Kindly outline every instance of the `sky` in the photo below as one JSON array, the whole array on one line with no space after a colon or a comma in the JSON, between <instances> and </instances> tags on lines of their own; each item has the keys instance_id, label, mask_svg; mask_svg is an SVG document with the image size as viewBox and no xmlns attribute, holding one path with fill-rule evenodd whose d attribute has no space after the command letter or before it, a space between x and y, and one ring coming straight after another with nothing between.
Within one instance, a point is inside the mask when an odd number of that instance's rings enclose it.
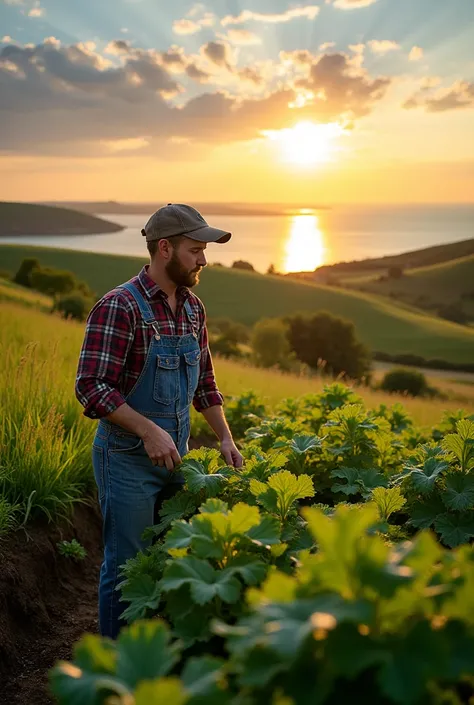
<instances>
[{"instance_id":1,"label":"sky","mask_svg":"<svg viewBox=\"0 0 474 705\"><path fill-rule=\"evenodd\" d=\"M131 202L233 202L317 205L344 203L439 203L474 202L474 0L314 0L310 4L277 0L215 0L199 3L181 0L0 0L0 199L5 200L117 200Z\"/></svg>"}]
</instances>

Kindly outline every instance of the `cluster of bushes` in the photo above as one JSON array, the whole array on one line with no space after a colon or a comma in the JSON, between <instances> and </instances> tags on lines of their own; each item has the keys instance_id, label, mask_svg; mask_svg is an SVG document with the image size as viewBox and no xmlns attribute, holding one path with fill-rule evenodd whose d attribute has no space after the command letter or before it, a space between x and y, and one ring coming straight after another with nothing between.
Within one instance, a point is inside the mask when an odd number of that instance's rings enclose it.
<instances>
[{"instance_id":1,"label":"cluster of bushes","mask_svg":"<svg viewBox=\"0 0 474 705\"><path fill-rule=\"evenodd\" d=\"M84 320L94 301L94 294L90 289L86 282L79 279L70 271L42 266L37 258L27 258L22 261L18 270L12 279L15 283L24 287L36 290L53 298L53 311L59 312L63 317Z\"/></svg>"},{"instance_id":2,"label":"cluster of bushes","mask_svg":"<svg viewBox=\"0 0 474 705\"><path fill-rule=\"evenodd\" d=\"M251 332L243 326L226 319L209 320L209 327L212 352L227 357L247 358L259 367L298 372L316 370L334 377L340 376L358 380L367 379L370 372L371 355L368 349L358 340L352 323L329 313L321 311L313 314L298 314L284 318L271 318L258 320Z\"/></svg>"}]
</instances>

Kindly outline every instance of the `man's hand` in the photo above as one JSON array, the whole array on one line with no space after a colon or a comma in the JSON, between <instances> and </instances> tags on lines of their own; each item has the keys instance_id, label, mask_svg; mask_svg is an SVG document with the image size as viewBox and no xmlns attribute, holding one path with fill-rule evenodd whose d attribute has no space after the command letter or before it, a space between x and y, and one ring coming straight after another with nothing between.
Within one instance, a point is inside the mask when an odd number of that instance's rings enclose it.
<instances>
[{"instance_id":1,"label":"man's hand","mask_svg":"<svg viewBox=\"0 0 474 705\"><path fill-rule=\"evenodd\" d=\"M221 452L227 464L236 468L241 468L243 464L243 458L241 454L237 448L231 437L230 439L226 439L221 442Z\"/></svg>"},{"instance_id":2,"label":"man's hand","mask_svg":"<svg viewBox=\"0 0 474 705\"><path fill-rule=\"evenodd\" d=\"M153 464L161 467L165 466L171 472L175 467L181 463L181 458L178 452L175 444L170 434L163 429L153 423L146 430L142 435L142 439L144 444L145 449Z\"/></svg>"}]
</instances>

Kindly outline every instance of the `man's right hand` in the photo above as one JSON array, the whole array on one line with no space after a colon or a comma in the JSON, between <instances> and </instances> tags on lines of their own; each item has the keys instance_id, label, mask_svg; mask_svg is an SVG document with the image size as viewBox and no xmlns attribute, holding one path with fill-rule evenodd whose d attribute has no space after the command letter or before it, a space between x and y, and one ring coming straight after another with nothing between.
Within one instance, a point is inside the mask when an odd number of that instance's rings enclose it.
<instances>
[{"instance_id":1,"label":"man's right hand","mask_svg":"<svg viewBox=\"0 0 474 705\"><path fill-rule=\"evenodd\" d=\"M155 424L153 422L141 436L144 444L145 449L153 464L161 467L165 467L171 472L175 467L181 463L181 458L174 442L169 433Z\"/></svg>"}]
</instances>

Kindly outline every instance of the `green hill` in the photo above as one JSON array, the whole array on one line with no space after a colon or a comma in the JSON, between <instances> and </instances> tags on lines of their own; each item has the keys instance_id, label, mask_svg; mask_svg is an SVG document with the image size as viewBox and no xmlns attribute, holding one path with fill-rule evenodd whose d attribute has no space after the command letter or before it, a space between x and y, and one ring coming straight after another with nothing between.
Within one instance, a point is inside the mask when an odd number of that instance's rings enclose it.
<instances>
[{"instance_id":1,"label":"green hill","mask_svg":"<svg viewBox=\"0 0 474 705\"><path fill-rule=\"evenodd\" d=\"M24 203L0 202L0 235L70 235L108 233L123 230L123 226L91 215L65 208Z\"/></svg>"},{"instance_id":2,"label":"green hill","mask_svg":"<svg viewBox=\"0 0 474 705\"><path fill-rule=\"evenodd\" d=\"M360 290L396 299L409 304L434 312L441 310L448 305L455 305L462 308L471 320L474 320L474 255L440 264L406 271L402 277L396 279L392 278L367 276L344 281L344 285Z\"/></svg>"},{"instance_id":3,"label":"green hill","mask_svg":"<svg viewBox=\"0 0 474 705\"><path fill-rule=\"evenodd\" d=\"M379 258L370 258L348 262L342 262L331 265L325 265L318 268L312 274L317 281L324 281L329 277L344 280L346 275L354 276L386 272L389 267L400 267L404 269L411 269L431 266L446 263L450 261L474 255L474 237L458 242L443 244Z\"/></svg>"},{"instance_id":4,"label":"green hill","mask_svg":"<svg viewBox=\"0 0 474 705\"><path fill-rule=\"evenodd\" d=\"M264 317L277 317L300 311L326 310L352 320L360 337L372 350L396 354L409 353L431 359L441 359L458 363L472 363L474 356L474 330L405 308L398 307L386 299L367 294L291 280L281 277L264 275L219 267L210 267L203 272L196 292L204 301L209 317L226 316L249 325ZM0 268L15 272L24 257L36 257L43 264L73 271L79 278L85 280L99 296L137 273L146 259L46 248L0 245Z\"/></svg>"}]
</instances>

